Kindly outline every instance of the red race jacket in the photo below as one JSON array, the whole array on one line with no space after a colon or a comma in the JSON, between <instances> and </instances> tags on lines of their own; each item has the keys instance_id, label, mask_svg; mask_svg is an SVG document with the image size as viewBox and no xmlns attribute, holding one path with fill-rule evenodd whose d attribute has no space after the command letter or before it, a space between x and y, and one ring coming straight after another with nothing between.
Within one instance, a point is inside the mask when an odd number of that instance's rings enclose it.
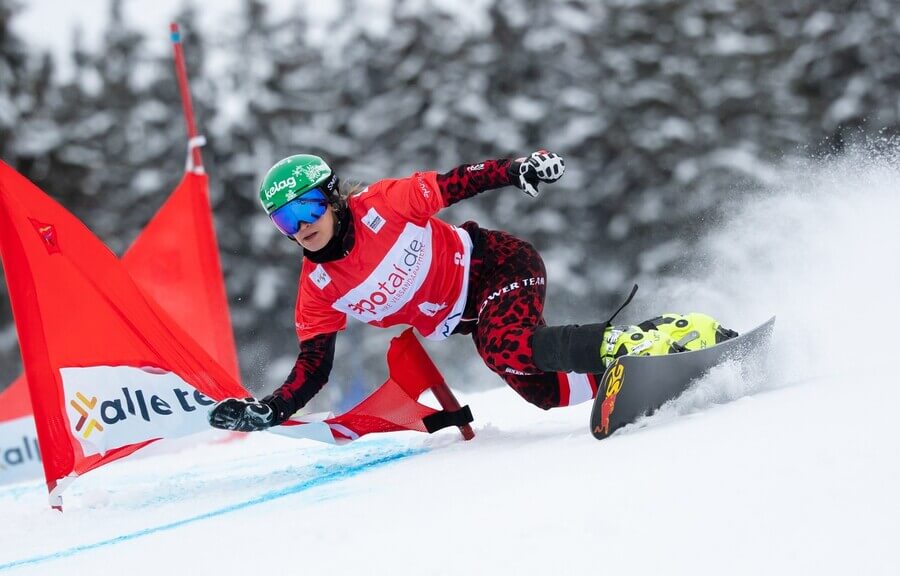
<instances>
[{"instance_id":1,"label":"red race jacket","mask_svg":"<svg viewBox=\"0 0 900 576\"><path fill-rule=\"evenodd\" d=\"M418 172L408 178L380 180L347 200L356 236L354 246L346 256L338 260L319 264L304 257L295 314L296 328L300 341L345 329L348 315L377 327L387 327L400 324L413 326L426 338L440 340L448 337L459 321L465 308L472 242L467 232L433 217L445 204L437 180L437 172Z\"/></svg>"}]
</instances>

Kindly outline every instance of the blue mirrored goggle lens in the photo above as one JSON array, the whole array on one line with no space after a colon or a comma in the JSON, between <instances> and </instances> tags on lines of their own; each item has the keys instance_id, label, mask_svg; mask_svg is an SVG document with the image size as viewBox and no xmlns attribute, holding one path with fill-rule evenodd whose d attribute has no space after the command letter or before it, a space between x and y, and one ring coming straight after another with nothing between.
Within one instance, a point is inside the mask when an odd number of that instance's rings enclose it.
<instances>
[{"instance_id":1,"label":"blue mirrored goggle lens","mask_svg":"<svg viewBox=\"0 0 900 576\"><path fill-rule=\"evenodd\" d=\"M277 228L285 235L292 236L299 231L301 223L312 224L324 215L328 203L326 195L318 188L314 188L276 210L269 216Z\"/></svg>"}]
</instances>

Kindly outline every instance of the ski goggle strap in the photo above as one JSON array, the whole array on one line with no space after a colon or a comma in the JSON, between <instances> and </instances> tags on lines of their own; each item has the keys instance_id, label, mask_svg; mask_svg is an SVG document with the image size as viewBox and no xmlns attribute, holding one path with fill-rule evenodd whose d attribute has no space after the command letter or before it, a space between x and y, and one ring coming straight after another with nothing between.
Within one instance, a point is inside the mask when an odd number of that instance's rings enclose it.
<instances>
[{"instance_id":1,"label":"ski goggle strap","mask_svg":"<svg viewBox=\"0 0 900 576\"><path fill-rule=\"evenodd\" d=\"M301 223L312 224L324 215L328 204L327 197L321 188L317 187L310 190L276 210L269 216L280 232L291 237L299 231Z\"/></svg>"}]
</instances>

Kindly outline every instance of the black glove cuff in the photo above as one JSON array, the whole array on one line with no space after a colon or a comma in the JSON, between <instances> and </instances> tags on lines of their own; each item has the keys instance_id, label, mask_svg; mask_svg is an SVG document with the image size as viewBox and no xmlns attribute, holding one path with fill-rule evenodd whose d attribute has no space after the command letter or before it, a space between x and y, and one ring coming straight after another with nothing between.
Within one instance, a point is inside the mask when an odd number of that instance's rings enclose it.
<instances>
[{"instance_id":1,"label":"black glove cuff","mask_svg":"<svg viewBox=\"0 0 900 576\"><path fill-rule=\"evenodd\" d=\"M510 183L520 188L520 181L519 179L521 162L517 160L511 159L507 167L507 175Z\"/></svg>"},{"instance_id":2,"label":"black glove cuff","mask_svg":"<svg viewBox=\"0 0 900 576\"><path fill-rule=\"evenodd\" d=\"M261 403L267 405L273 411L273 418L272 425L279 425L285 421L296 411L290 402L276 395L270 395L260 400Z\"/></svg>"}]
</instances>

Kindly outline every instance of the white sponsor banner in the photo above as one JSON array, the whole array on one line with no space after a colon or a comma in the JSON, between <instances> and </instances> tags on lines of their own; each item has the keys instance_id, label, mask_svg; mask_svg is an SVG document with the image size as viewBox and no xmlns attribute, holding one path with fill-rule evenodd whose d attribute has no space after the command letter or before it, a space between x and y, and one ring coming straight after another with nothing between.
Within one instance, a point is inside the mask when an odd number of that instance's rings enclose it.
<instances>
[{"instance_id":1,"label":"white sponsor banner","mask_svg":"<svg viewBox=\"0 0 900 576\"><path fill-rule=\"evenodd\" d=\"M43 472L33 416L26 416L21 418L0 422L0 484L21 481L41 477Z\"/></svg>"},{"instance_id":2,"label":"white sponsor banner","mask_svg":"<svg viewBox=\"0 0 900 576\"><path fill-rule=\"evenodd\" d=\"M396 312L406 305L421 286L425 279L431 266L432 256L432 232L430 223L423 227L408 223L394 244L375 270L359 285L350 291L333 305L335 309L348 314L364 322L379 321Z\"/></svg>"},{"instance_id":3,"label":"white sponsor banner","mask_svg":"<svg viewBox=\"0 0 900 576\"><path fill-rule=\"evenodd\" d=\"M209 409L215 402L198 391L174 373L148 368L144 369L124 366L97 366L93 367L61 368L61 374L71 434L80 442L85 455L104 454L109 450L154 439L179 437L210 429L207 418Z\"/></svg>"}]
</instances>

